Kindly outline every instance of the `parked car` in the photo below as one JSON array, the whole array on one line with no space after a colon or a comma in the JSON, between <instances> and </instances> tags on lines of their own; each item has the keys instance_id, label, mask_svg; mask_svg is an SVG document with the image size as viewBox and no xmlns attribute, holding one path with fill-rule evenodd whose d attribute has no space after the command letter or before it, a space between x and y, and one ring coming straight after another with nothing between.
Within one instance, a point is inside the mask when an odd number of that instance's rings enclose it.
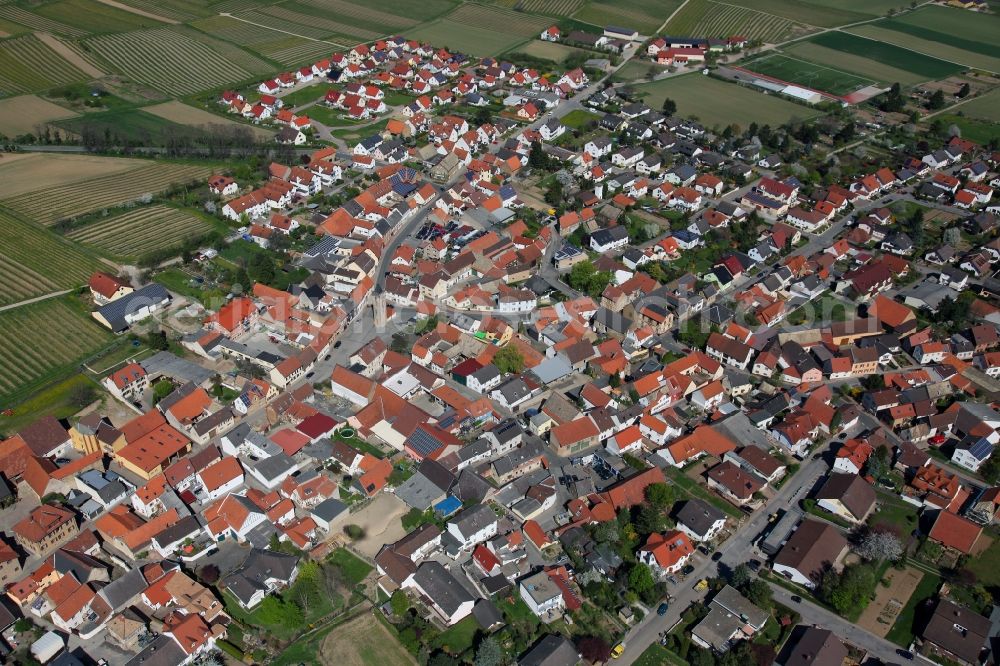
<instances>
[{"instance_id":1,"label":"parked car","mask_svg":"<svg viewBox=\"0 0 1000 666\"><path fill-rule=\"evenodd\" d=\"M669 608L669 603L663 602L658 606L657 611L658 616L664 616L668 612Z\"/></svg>"},{"instance_id":2,"label":"parked car","mask_svg":"<svg viewBox=\"0 0 1000 666\"><path fill-rule=\"evenodd\" d=\"M711 561L716 562L720 560L723 556L722 552L721 551L717 551L711 555Z\"/></svg>"},{"instance_id":3,"label":"parked car","mask_svg":"<svg viewBox=\"0 0 1000 666\"><path fill-rule=\"evenodd\" d=\"M792 595L790 598L792 602L799 603L801 603L802 599L800 596L796 595Z\"/></svg>"}]
</instances>

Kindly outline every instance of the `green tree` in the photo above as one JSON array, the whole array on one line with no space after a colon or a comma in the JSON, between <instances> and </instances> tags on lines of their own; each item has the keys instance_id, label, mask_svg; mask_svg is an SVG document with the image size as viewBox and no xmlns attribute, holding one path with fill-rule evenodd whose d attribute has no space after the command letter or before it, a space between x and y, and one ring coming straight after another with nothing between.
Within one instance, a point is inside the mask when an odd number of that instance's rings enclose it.
<instances>
[{"instance_id":1,"label":"green tree","mask_svg":"<svg viewBox=\"0 0 1000 666\"><path fill-rule=\"evenodd\" d=\"M874 568L868 564L855 564L846 566L840 574L831 568L823 573L818 590L819 597L835 609L839 614L844 615L853 609L867 604L869 596L875 588L877 582Z\"/></svg>"},{"instance_id":2,"label":"green tree","mask_svg":"<svg viewBox=\"0 0 1000 666\"><path fill-rule=\"evenodd\" d=\"M890 468L890 456L887 448L883 445L877 448L869 457L866 464L866 472L877 480L883 479L888 475Z\"/></svg>"},{"instance_id":3,"label":"green tree","mask_svg":"<svg viewBox=\"0 0 1000 666\"><path fill-rule=\"evenodd\" d=\"M928 105L931 110L935 110L943 108L945 105L945 100L944 95L942 90L938 89L931 96L928 101Z\"/></svg>"},{"instance_id":4,"label":"green tree","mask_svg":"<svg viewBox=\"0 0 1000 666\"><path fill-rule=\"evenodd\" d=\"M585 260L575 264L565 280L572 288L586 293L593 297L599 297L610 282L613 276L609 271L598 271L592 261Z\"/></svg>"},{"instance_id":5,"label":"green tree","mask_svg":"<svg viewBox=\"0 0 1000 666\"><path fill-rule=\"evenodd\" d=\"M505 654L504 654L498 641L493 636L488 636L480 642L475 654L475 666L502 666L508 662Z\"/></svg>"},{"instance_id":6,"label":"green tree","mask_svg":"<svg viewBox=\"0 0 1000 666\"><path fill-rule=\"evenodd\" d=\"M669 511L676 500L675 492L673 487L665 483L654 483L647 486L644 493L647 501L654 507L662 511Z\"/></svg>"},{"instance_id":7,"label":"green tree","mask_svg":"<svg viewBox=\"0 0 1000 666\"><path fill-rule=\"evenodd\" d=\"M741 563L734 568L730 576L730 584L736 589L741 590L753 580L752 574L747 564Z\"/></svg>"},{"instance_id":8,"label":"green tree","mask_svg":"<svg viewBox=\"0 0 1000 666\"><path fill-rule=\"evenodd\" d=\"M406 594L401 589L397 589L392 595L390 599L390 605L394 616L398 618L401 617L409 610L410 606L409 600Z\"/></svg>"},{"instance_id":9,"label":"green tree","mask_svg":"<svg viewBox=\"0 0 1000 666\"><path fill-rule=\"evenodd\" d=\"M563 201L563 185L557 180L553 180L553 181L546 191L544 197L544 201L554 207L558 207L562 205Z\"/></svg>"},{"instance_id":10,"label":"green tree","mask_svg":"<svg viewBox=\"0 0 1000 666\"><path fill-rule=\"evenodd\" d=\"M983 464L979 470L980 475L989 483L993 485L1000 481L1000 455L998 455L994 452Z\"/></svg>"},{"instance_id":11,"label":"green tree","mask_svg":"<svg viewBox=\"0 0 1000 666\"><path fill-rule=\"evenodd\" d=\"M739 590L752 603L764 609L769 609L773 607L773 596L771 588L767 583L760 579L753 579Z\"/></svg>"},{"instance_id":12,"label":"green tree","mask_svg":"<svg viewBox=\"0 0 1000 666\"><path fill-rule=\"evenodd\" d=\"M533 168L545 168L548 164L548 157L544 152L541 142L536 140L531 143L529 155L529 165Z\"/></svg>"},{"instance_id":13,"label":"green tree","mask_svg":"<svg viewBox=\"0 0 1000 666\"><path fill-rule=\"evenodd\" d=\"M493 363L501 373L520 373L524 368L525 362L522 353L516 346L509 344L497 351L493 358Z\"/></svg>"},{"instance_id":14,"label":"green tree","mask_svg":"<svg viewBox=\"0 0 1000 666\"><path fill-rule=\"evenodd\" d=\"M636 518L635 525L640 534L646 535L663 532L667 530L669 526L669 518L663 510L654 507L650 505L645 505L640 509Z\"/></svg>"},{"instance_id":15,"label":"green tree","mask_svg":"<svg viewBox=\"0 0 1000 666\"><path fill-rule=\"evenodd\" d=\"M638 563L630 571L628 577L628 589L643 598L655 589L656 582L649 567L646 564Z\"/></svg>"},{"instance_id":16,"label":"green tree","mask_svg":"<svg viewBox=\"0 0 1000 666\"><path fill-rule=\"evenodd\" d=\"M265 253L257 253L252 256L247 267L247 274L254 281L265 284L269 284L273 282L275 277L275 267L274 262L270 255Z\"/></svg>"},{"instance_id":17,"label":"green tree","mask_svg":"<svg viewBox=\"0 0 1000 666\"><path fill-rule=\"evenodd\" d=\"M662 111L665 115L672 116L676 114L677 110L677 106L675 101L670 98L665 98L661 107Z\"/></svg>"}]
</instances>

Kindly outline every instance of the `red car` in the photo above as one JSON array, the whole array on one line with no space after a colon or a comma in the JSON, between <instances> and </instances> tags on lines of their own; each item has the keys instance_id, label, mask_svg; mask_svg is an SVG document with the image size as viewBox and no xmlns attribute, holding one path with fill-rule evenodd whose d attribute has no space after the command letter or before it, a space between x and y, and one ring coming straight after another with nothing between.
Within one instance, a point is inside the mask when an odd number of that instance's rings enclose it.
<instances>
[{"instance_id":1,"label":"red car","mask_svg":"<svg viewBox=\"0 0 1000 666\"><path fill-rule=\"evenodd\" d=\"M947 440L946 435L938 434L932 437L931 437L929 441L931 445L939 446Z\"/></svg>"}]
</instances>

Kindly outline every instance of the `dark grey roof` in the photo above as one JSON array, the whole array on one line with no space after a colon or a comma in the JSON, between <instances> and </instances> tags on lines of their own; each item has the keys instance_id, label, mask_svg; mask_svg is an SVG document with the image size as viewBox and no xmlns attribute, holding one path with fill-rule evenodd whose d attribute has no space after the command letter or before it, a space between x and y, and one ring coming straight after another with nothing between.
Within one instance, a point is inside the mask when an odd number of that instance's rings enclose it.
<instances>
[{"instance_id":1,"label":"dark grey roof","mask_svg":"<svg viewBox=\"0 0 1000 666\"><path fill-rule=\"evenodd\" d=\"M683 524L699 535L703 535L707 533L714 523L725 518L725 514L718 509L698 499L693 499L684 503L681 509L677 512L676 517L677 522Z\"/></svg>"},{"instance_id":2,"label":"dark grey roof","mask_svg":"<svg viewBox=\"0 0 1000 666\"><path fill-rule=\"evenodd\" d=\"M455 517L451 522L459 531L462 535L471 535L477 533L486 526L497 521L497 516L489 506L480 504L464 510Z\"/></svg>"},{"instance_id":3,"label":"dark grey roof","mask_svg":"<svg viewBox=\"0 0 1000 666\"><path fill-rule=\"evenodd\" d=\"M158 306L171 298L169 292L161 285L157 283L151 283L96 310L115 332L123 331L129 329L129 324L126 320L126 316L132 315L143 308L150 306Z\"/></svg>"},{"instance_id":4,"label":"dark grey roof","mask_svg":"<svg viewBox=\"0 0 1000 666\"><path fill-rule=\"evenodd\" d=\"M258 472L261 476L269 481L278 477L290 469L295 466L295 462L283 452L258 461L245 461L244 464Z\"/></svg>"},{"instance_id":5,"label":"dark grey roof","mask_svg":"<svg viewBox=\"0 0 1000 666\"><path fill-rule=\"evenodd\" d=\"M565 638L559 635L549 634L544 637L528 652L518 661L518 666L576 666L580 661L580 657L573 645Z\"/></svg>"},{"instance_id":6,"label":"dark grey roof","mask_svg":"<svg viewBox=\"0 0 1000 666\"><path fill-rule=\"evenodd\" d=\"M115 612L132 603L148 586L140 568L130 570L101 589L98 593Z\"/></svg>"},{"instance_id":7,"label":"dark grey roof","mask_svg":"<svg viewBox=\"0 0 1000 666\"><path fill-rule=\"evenodd\" d=\"M439 563L435 561L429 561L422 564L414 575L414 580L433 602L448 615L454 614L462 604L473 601L474 597L468 592L456 578Z\"/></svg>"},{"instance_id":8,"label":"dark grey roof","mask_svg":"<svg viewBox=\"0 0 1000 666\"><path fill-rule=\"evenodd\" d=\"M463 502L468 502L473 501L480 502L493 487L479 475L470 469L465 469L458 475L458 483L454 490L455 495Z\"/></svg>"},{"instance_id":9,"label":"dark grey roof","mask_svg":"<svg viewBox=\"0 0 1000 666\"><path fill-rule=\"evenodd\" d=\"M154 538L161 547L180 541L193 535L197 535L202 529L202 527L195 516L190 515L183 518L171 526L158 533Z\"/></svg>"},{"instance_id":10,"label":"dark grey roof","mask_svg":"<svg viewBox=\"0 0 1000 666\"><path fill-rule=\"evenodd\" d=\"M249 602L256 591L268 589L265 582L269 579L274 579L288 583L300 559L294 555L257 548L253 548L241 566L224 579L225 587L244 603Z\"/></svg>"},{"instance_id":11,"label":"dark grey roof","mask_svg":"<svg viewBox=\"0 0 1000 666\"><path fill-rule=\"evenodd\" d=\"M485 630L489 630L500 625L504 624L504 618L493 602L487 599L482 599L474 605L472 613L480 627Z\"/></svg>"},{"instance_id":12,"label":"dark grey roof","mask_svg":"<svg viewBox=\"0 0 1000 666\"><path fill-rule=\"evenodd\" d=\"M177 642L167 635L160 635L140 652L126 663L126 666L174 666L184 662L187 656Z\"/></svg>"},{"instance_id":13,"label":"dark grey roof","mask_svg":"<svg viewBox=\"0 0 1000 666\"><path fill-rule=\"evenodd\" d=\"M324 520L329 523L349 509L346 505L335 498L328 498L314 507L311 511L312 514Z\"/></svg>"}]
</instances>

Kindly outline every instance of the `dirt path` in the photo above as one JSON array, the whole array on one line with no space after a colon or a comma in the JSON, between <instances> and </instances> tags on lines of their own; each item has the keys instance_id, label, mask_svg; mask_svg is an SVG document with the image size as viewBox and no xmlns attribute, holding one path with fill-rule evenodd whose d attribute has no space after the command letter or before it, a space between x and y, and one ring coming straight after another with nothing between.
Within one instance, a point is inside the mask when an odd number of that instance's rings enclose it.
<instances>
[{"instance_id":1,"label":"dirt path","mask_svg":"<svg viewBox=\"0 0 1000 666\"><path fill-rule=\"evenodd\" d=\"M50 293L22 301L10 304L0 307L0 312L17 308L23 306L42 301L67 294L74 290L69 289Z\"/></svg>"},{"instance_id":2,"label":"dirt path","mask_svg":"<svg viewBox=\"0 0 1000 666\"><path fill-rule=\"evenodd\" d=\"M48 33L42 32L35 32L37 37L59 55L68 61L86 74L94 78L103 78L106 74L92 63L84 58L82 55Z\"/></svg>"},{"instance_id":3,"label":"dirt path","mask_svg":"<svg viewBox=\"0 0 1000 666\"><path fill-rule=\"evenodd\" d=\"M177 25L181 22L171 19L137 8L111 0L97 0L103 4L151 19L160 21L168 24Z\"/></svg>"}]
</instances>

